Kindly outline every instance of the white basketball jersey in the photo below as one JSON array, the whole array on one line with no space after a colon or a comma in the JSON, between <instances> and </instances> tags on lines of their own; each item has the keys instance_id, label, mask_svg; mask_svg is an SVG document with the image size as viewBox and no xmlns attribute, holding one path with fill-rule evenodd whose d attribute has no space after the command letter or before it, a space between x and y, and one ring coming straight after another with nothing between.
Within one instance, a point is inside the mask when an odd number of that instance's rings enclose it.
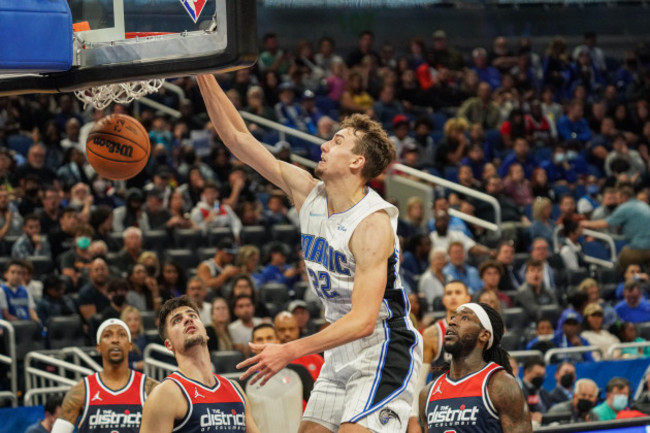
<instances>
[{"instance_id":1,"label":"white basketball jersey","mask_svg":"<svg viewBox=\"0 0 650 433\"><path fill-rule=\"evenodd\" d=\"M367 194L355 205L346 211L328 216L327 198L324 184L320 181L307 197L300 211L300 219L302 250L312 290L320 297L324 304L325 318L328 322L332 323L350 311L356 264L349 247L349 241L357 226L364 218L379 210L384 210L389 215L395 238L394 254L388 259L387 284L385 295L378 317L379 321L399 315L408 315L408 302L404 293L399 275L399 245L396 233L398 213L398 209L384 200L373 190L369 188Z\"/></svg>"}]
</instances>

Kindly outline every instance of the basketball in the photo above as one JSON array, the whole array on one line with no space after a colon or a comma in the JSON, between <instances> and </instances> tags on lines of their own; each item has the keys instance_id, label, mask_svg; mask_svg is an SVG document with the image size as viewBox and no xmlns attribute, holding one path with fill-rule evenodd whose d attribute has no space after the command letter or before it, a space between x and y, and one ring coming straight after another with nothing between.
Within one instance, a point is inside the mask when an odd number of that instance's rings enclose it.
<instances>
[{"instance_id":1,"label":"basketball","mask_svg":"<svg viewBox=\"0 0 650 433\"><path fill-rule=\"evenodd\" d=\"M121 114L114 114L102 118L92 129L88 136L86 144L86 153L89 162L98 174L105 178L113 180L124 180L132 178L144 168L150 155L150 143L147 131L137 120L132 117Z\"/></svg>"}]
</instances>

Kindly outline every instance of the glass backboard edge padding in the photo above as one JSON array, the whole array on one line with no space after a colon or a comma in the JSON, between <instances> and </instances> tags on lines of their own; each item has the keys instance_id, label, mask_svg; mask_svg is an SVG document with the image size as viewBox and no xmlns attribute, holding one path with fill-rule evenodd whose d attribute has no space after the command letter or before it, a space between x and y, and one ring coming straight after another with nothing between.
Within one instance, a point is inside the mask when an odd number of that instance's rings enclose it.
<instances>
[{"instance_id":1,"label":"glass backboard edge padding","mask_svg":"<svg viewBox=\"0 0 650 433\"><path fill-rule=\"evenodd\" d=\"M114 26L101 29L91 30L75 33L75 40L82 44L92 42L106 42L119 40L123 40L125 37L125 30L124 9L123 0L113 0L113 8Z\"/></svg>"}]
</instances>

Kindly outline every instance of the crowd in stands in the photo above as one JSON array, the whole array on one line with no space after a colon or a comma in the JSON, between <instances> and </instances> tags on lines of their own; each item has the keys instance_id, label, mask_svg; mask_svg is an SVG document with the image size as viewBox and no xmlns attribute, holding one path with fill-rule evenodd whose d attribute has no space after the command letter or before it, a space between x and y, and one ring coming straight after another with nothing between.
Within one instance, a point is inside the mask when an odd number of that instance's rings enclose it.
<instances>
[{"instance_id":1,"label":"crowd in stands","mask_svg":"<svg viewBox=\"0 0 650 433\"><path fill-rule=\"evenodd\" d=\"M577 48L555 36L545 48L532 46L526 37L515 42L499 36L488 49L479 46L467 54L456 50L445 32L438 30L429 38L414 37L403 51L389 43L377 48L371 31L361 32L356 49L341 53L331 37L302 42L294 49L282 46L282 35L265 34L256 66L219 77L236 108L324 139L331 138L345 115L364 112L381 123L397 147L398 162L495 197L501 205L501 238L448 212L451 208L495 223L495 210L483 201L437 187L429 204L416 197L385 197L404 207L397 230L403 244L401 277L411 300L413 317L422 331L443 308L444 287L450 280L462 280L475 298L493 305L505 315L510 350L594 345L602 350L578 354L573 362L650 356L649 347L608 352L610 345L650 338L650 295L646 271L650 260L650 52L632 47L619 59L604 52L591 32ZM248 356L253 329L287 310L295 317L302 336L316 331L321 324L318 300L309 290L301 259L297 212L282 193L233 158L211 128L196 81L191 77L174 80L185 92L185 99L163 89L152 98L181 112L178 119L144 108L136 114L130 105L114 105L108 110L83 109L70 94L0 97L0 254L4 271L0 302L0 317L5 320L35 320L44 327L53 316L80 314L87 331L108 317L121 317L131 324L136 348L132 365L141 367L143 346L147 341L140 314L156 311L166 299L186 293L197 303L211 336L210 350L241 350ZM85 160L85 141L94 124L108 113L134 114L149 132L152 148L150 162L141 174L123 183L101 178ZM250 131L284 161L293 153L319 161L320 148L291 136L281 141L277 132L255 121L247 121ZM578 419L595 392L587 378L574 382L559 376L554 402L570 401ZM590 264L586 256L610 259L603 243L582 232L587 228L617 236L615 269ZM630 384L612 382L598 415L605 420L623 406L617 395L630 392ZM525 364L522 385L534 388L544 364ZM542 397L537 412L544 413L553 406ZM370 185L384 195L382 175Z\"/></svg>"}]
</instances>

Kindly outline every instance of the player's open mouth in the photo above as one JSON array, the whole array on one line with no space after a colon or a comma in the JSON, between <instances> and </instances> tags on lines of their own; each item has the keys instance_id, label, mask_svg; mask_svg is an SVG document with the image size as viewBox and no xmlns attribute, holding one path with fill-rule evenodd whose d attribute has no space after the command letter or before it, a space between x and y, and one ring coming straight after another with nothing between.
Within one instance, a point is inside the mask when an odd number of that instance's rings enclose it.
<instances>
[{"instance_id":1,"label":"player's open mouth","mask_svg":"<svg viewBox=\"0 0 650 433\"><path fill-rule=\"evenodd\" d=\"M195 332L197 331L197 328L195 326L191 325L192 326L188 326L185 331L186 333Z\"/></svg>"},{"instance_id":2,"label":"player's open mouth","mask_svg":"<svg viewBox=\"0 0 650 433\"><path fill-rule=\"evenodd\" d=\"M122 353L122 350L119 348L113 348L109 350L109 354L112 353Z\"/></svg>"}]
</instances>

